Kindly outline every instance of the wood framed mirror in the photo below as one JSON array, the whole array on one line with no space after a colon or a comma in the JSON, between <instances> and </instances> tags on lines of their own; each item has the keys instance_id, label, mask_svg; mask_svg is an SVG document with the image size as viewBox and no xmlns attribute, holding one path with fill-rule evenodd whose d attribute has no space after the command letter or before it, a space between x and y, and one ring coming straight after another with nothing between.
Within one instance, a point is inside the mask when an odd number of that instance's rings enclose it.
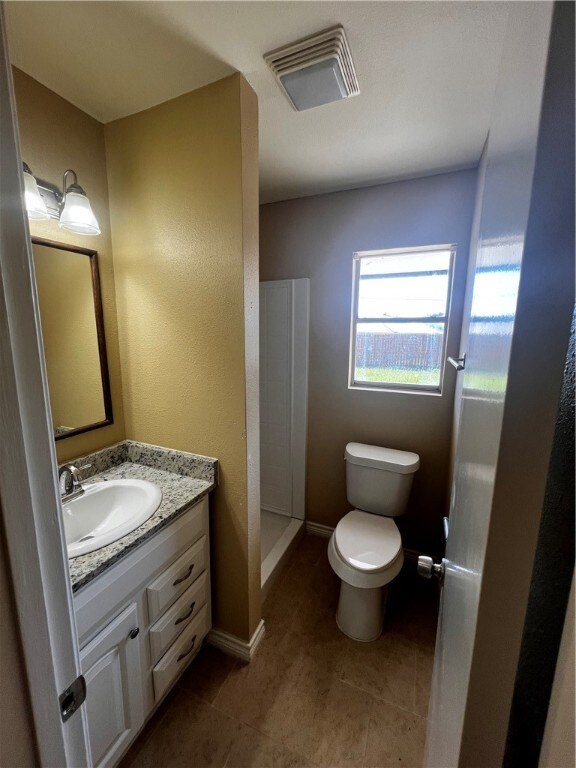
<instances>
[{"instance_id":1,"label":"wood framed mirror","mask_svg":"<svg viewBox=\"0 0 576 768\"><path fill-rule=\"evenodd\" d=\"M55 440L60 440L114 423L104 327L97 251L41 238L33 237L32 244L53 424Z\"/></svg>"}]
</instances>

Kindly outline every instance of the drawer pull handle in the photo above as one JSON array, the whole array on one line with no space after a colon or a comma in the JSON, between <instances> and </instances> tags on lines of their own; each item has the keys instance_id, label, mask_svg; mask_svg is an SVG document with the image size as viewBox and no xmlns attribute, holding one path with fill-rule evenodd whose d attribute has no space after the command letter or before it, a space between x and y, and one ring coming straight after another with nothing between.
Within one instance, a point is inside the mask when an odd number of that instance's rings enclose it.
<instances>
[{"instance_id":1,"label":"drawer pull handle","mask_svg":"<svg viewBox=\"0 0 576 768\"><path fill-rule=\"evenodd\" d=\"M191 646L189 649L180 655L179 655L177 659L177 663L184 659L187 656L194 650L195 644L198 635L194 635Z\"/></svg>"},{"instance_id":2,"label":"drawer pull handle","mask_svg":"<svg viewBox=\"0 0 576 768\"><path fill-rule=\"evenodd\" d=\"M138 635L140 631L139 627L135 627L130 631L128 636L130 640L131 639L135 639Z\"/></svg>"},{"instance_id":3,"label":"drawer pull handle","mask_svg":"<svg viewBox=\"0 0 576 768\"><path fill-rule=\"evenodd\" d=\"M195 605L195 600L191 605L189 610L187 614L181 617L176 620L174 625L176 626L185 621L193 614L194 609Z\"/></svg>"},{"instance_id":4,"label":"drawer pull handle","mask_svg":"<svg viewBox=\"0 0 576 768\"><path fill-rule=\"evenodd\" d=\"M188 579L191 575L194 567L194 563L192 563L189 567L187 573L183 576L177 579L173 582L173 586L176 586Z\"/></svg>"}]
</instances>

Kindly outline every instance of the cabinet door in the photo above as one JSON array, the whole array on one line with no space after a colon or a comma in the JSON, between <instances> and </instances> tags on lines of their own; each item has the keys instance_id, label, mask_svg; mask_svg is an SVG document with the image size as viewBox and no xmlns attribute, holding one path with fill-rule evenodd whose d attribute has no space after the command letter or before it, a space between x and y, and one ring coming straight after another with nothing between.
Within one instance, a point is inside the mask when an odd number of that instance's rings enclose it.
<instances>
[{"instance_id":1,"label":"cabinet door","mask_svg":"<svg viewBox=\"0 0 576 768\"><path fill-rule=\"evenodd\" d=\"M140 646L142 634L138 633L136 637L131 638L130 634L138 627L138 617L136 604L131 604L96 636L81 652L81 666L87 688L86 703L93 767L101 768L115 764L144 722L142 687L142 676Z\"/></svg>"}]
</instances>

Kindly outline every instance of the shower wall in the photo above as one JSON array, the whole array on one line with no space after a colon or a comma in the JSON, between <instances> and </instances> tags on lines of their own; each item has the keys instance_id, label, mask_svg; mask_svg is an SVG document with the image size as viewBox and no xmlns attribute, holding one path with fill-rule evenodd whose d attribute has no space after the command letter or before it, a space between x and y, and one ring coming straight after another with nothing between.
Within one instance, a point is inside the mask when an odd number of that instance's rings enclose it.
<instances>
[{"instance_id":1,"label":"shower wall","mask_svg":"<svg viewBox=\"0 0 576 768\"><path fill-rule=\"evenodd\" d=\"M308 341L309 279L264 282L260 284L260 422L261 444L261 510L304 520L305 515L305 482L306 448Z\"/></svg>"}]
</instances>

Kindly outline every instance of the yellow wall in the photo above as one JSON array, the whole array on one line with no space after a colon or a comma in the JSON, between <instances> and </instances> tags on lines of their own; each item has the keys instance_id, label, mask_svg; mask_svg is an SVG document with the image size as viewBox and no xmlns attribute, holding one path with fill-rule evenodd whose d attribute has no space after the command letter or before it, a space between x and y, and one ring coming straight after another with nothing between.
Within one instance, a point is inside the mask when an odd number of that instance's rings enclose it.
<instances>
[{"instance_id":1,"label":"yellow wall","mask_svg":"<svg viewBox=\"0 0 576 768\"><path fill-rule=\"evenodd\" d=\"M232 633L248 639L260 619L260 587L258 449L258 245L257 104L255 95L239 74L141 113L104 126L17 69L14 73L22 154L36 176L61 185L62 171L72 166L88 195L103 232L100 236L89 238L60 230L56 221L31 222L32 235L98 250L115 424L56 443L59 460L68 460L127 437L217 457L221 463L221 483L213 498L215 624ZM114 263L110 230L108 183L114 235Z\"/></svg>"},{"instance_id":2,"label":"yellow wall","mask_svg":"<svg viewBox=\"0 0 576 768\"><path fill-rule=\"evenodd\" d=\"M68 167L77 171L79 183L86 190L102 231L101 235L93 237L79 235L60 229L56 220L30 222L31 235L98 250L106 340L112 392L114 424L85 434L57 441L58 460L66 460L114 443L125 438L116 315L116 303L108 205L104 126L15 67L13 71L22 156L36 176L61 186L63 173Z\"/></svg>"},{"instance_id":3,"label":"yellow wall","mask_svg":"<svg viewBox=\"0 0 576 768\"><path fill-rule=\"evenodd\" d=\"M35 243L33 249L36 278L45 354L50 392L50 400L54 427L78 427L104 420L105 413L93 292L91 259L87 255L56 249Z\"/></svg>"},{"instance_id":4,"label":"yellow wall","mask_svg":"<svg viewBox=\"0 0 576 768\"><path fill-rule=\"evenodd\" d=\"M248 519L247 524L247 543L249 548L248 567L249 623L252 632L257 626L261 617L260 482L260 421L259 364L260 358L259 337L259 185L258 122L258 107L256 95L245 79L240 76L241 142L242 168L242 223L244 274L244 303L246 410L247 484Z\"/></svg>"},{"instance_id":5,"label":"yellow wall","mask_svg":"<svg viewBox=\"0 0 576 768\"><path fill-rule=\"evenodd\" d=\"M247 441L254 430L253 408L247 425L247 396L257 394L257 207L257 99L239 74L211 85L132 116L107 124L105 129L126 431L128 438L217 457L220 462L220 483L212 501L215 625L246 639L253 633L260 615L260 566L257 498L247 492ZM245 325L256 329L245 351ZM249 393L246 384L246 362L256 360L249 370ZM245 298L245 268L255 279L247 281Z\"/></svg>"}]
</instances>

